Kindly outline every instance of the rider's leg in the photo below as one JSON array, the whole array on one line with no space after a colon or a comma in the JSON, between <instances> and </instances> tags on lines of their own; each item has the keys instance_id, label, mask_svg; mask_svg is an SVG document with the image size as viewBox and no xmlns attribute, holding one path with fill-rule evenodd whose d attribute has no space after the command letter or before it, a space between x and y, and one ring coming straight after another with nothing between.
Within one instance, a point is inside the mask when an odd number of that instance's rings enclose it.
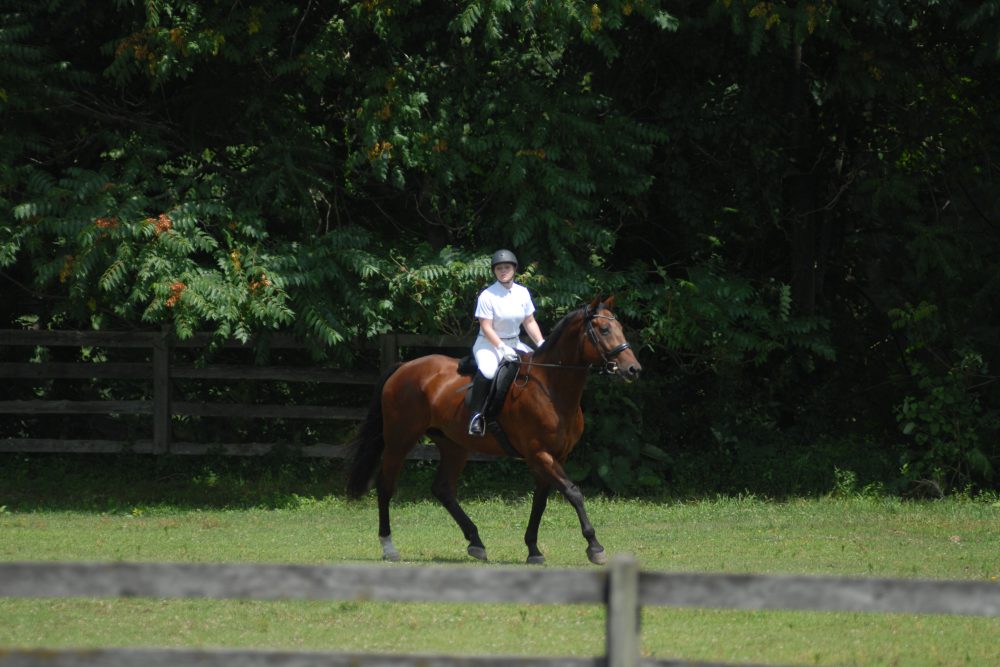
<instances>
[{"instance_id":1,"label":"rider's leg","mask_svg":"<svg viewBox=\"0 0 1000 667\"><path fill-rule=\"evenodd\" d=\"M471 406L472 416L470 422L468 431L470 435L483 436L485 433L485 415L487 407L486 404L492 384L492 379L484 377L481 372L477 372L473 379L473 383L471 391Z\"/></svg>"},{"instance_id":2,"label":"rider's leg","mask_svg":"<svg viewBox=\"0 0 1000 667\"><path fill-rule=\"evenodd\" d=\"M485 421L484 417L487 401L493 378L496 373L499 361L495 348L483 339L479 339L473 349L477 361L478 371L473 379L472 392L470 399L472 416L470 422L468 431L469 435L483 436L485 432Z\"/></svg>"}]
</instances>

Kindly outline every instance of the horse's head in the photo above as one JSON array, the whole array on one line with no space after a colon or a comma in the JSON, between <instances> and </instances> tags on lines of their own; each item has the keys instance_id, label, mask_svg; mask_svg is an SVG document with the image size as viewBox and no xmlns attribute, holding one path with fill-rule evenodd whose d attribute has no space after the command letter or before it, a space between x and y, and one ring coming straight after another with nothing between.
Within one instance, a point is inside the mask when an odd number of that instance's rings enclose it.
<instances>
[{"instance_id":1,"label":"horse's head","mask_svg":"<svg viewBox=\"0 0 1000 667\"><path fill-rule=\"evenodd\" d=\"M604 373L614 373L629 383L639 378L641 366L625 336L621 325L612 311L615 296L611 296L606 301L596 298L585 310L583 325L586 331L586 339L590 344L584 352L590 363L601 366Z\"/></svg>"}]
</instances>

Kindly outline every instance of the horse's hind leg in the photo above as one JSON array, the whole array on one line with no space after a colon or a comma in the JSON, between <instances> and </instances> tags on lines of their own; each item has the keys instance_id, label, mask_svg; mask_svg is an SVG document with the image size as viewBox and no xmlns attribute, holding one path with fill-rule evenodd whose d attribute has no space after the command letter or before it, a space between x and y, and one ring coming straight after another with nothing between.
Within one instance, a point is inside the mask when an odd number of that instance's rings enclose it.
<instances>
[{"instance_id":1,"label":"horse's hind leg","mask_svg":"<svg viewBox=\"0 0 1000 667\"><path fill-rule=\"evenodd\" d=\"M386 453L383 459L382 467L377 477L376 484L379 518L379 538L383 551L383 560L398 561L400 556L391 539L391 529L389 511L389 503L396 490L403 459Z\"/></svg>"},{"instance_id":2,"label":"horse's hind leg","mask_svg":"<svg viewBox=\"0 0 1000 667\"><path fill-rule=\"evenodd\" d=\"M376 479L379 516L379 537L382 547L384 560L399 561L400 555L392 541L389 508L390 501L397 489L399 477L407 456L415 445L419 435L411 432L400 432L396 429L385 428L385 448L383 452L381 468Z\"/></svg>"},{"instance_id":3,"label":"horse's hind leg","mask_svg":"<svg viewBox=\"0 0 1000 667\"><path fill-rule=\"evenodd\" d=\"M468 543L467 551L469 555L483 561L487 560L486 550L481 540L476 526L458 503L456 496L458 477L464 469L469 455L466 451L445 438L432 436L439 449L441 458L432 487L432 493L441 503L457 523Z\"/></svg>"}]
</instances>

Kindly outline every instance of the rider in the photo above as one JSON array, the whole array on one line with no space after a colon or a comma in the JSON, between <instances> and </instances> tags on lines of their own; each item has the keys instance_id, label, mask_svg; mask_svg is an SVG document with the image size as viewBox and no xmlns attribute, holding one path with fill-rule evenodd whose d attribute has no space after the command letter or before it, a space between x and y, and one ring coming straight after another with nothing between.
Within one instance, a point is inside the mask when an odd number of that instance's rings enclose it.
<instances>
[{"instance_id":1,"label":"rider","mask_svg":"<svg viewBox=\"0 0 1000 667\"><path fill-rule=\"evenodd\" d=\"M479 320L480 330L472 349L478 365L478 371L473 381L471 402L474 412L469 425L469 435L485 435L485 423L486 402L491 384L501 361L513 361L518 359L516 351L530 352L531 348L519 339L521 326L538 347L545 341L534 317L535 308L528 290L514 281L518 260L511 250L499 249L491 257L491 269L497 281L480 293L474 316Z\"/></svg>"}]
</instances>

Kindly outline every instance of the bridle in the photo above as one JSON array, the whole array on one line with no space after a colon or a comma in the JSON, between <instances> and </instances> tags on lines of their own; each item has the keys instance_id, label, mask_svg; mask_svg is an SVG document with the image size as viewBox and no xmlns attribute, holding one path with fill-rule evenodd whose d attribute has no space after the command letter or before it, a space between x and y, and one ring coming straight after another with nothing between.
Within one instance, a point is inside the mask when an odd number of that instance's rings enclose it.
<instances>
[{"instance_id":1,"label":"bridle","mask_svg":"<svg viewBox=\"0 0 1000 667\"><path fill-rule=\"evenodd\" d=\"M593 320L601 318L617 322L617 318L613 315L607 315L596 313L590 313L588 306L586 328L591 341L601 356L604 363L600 370L600 374L613 374L618 372L619 368L615 358L625 350L630 348L630 344L626 341L609 350L605 351L600 344L597 334L594 330Z\"/></svg>"}]
</instances>

